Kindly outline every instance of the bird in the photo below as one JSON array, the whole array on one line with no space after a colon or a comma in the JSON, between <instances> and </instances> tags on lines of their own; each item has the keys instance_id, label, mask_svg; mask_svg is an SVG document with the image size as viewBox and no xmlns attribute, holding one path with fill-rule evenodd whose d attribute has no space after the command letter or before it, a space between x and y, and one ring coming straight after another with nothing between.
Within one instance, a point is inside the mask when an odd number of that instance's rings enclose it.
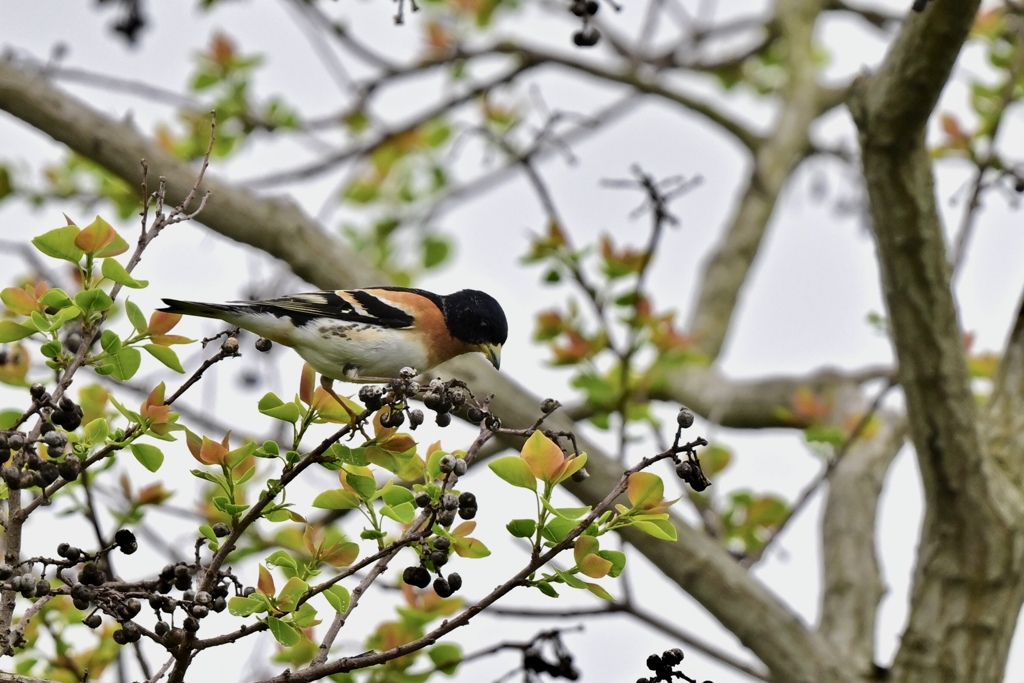
<instances>
[{"instance_id":1,"label":"bird","mask_svg":"<svg viewBox=\"0 0 1024 683\"><path fill-rule=\"evenodd\" d=\"M501 306L491 295L467 288L444 296L420 289L390 286L361 289L307 292L263 300L222 303L207 303L164 298L164 312L218 319L295 350L321 377L321 384L333 397L332 381L375 382L398 378L401 370L408 367L423 373L454 357L473 352L482 352L496 369L500 368L501 349L508 337L508 322Z\"/></svg>"}]
</instances>

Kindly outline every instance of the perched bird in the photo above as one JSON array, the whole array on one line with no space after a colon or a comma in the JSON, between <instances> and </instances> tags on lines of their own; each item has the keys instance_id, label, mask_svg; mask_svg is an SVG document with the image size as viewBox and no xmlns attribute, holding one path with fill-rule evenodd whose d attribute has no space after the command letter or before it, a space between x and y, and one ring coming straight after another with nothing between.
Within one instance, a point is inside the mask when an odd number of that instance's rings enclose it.
<instances>
[{"instance_id":1,"label":"perched bird","mask_svg":"<svg viewBox=\"0 0 1024 683\"><path fill-rule=\"evenodd\" d=\"M447 295L439 295L424 290L398 287L376 287L365 289L312 292L259 301L215 304L166 299L162 311L219 319L273 341L292 348L322 376L322 383L333 396L330 380L361 381L379 381L398 377L401 369L408 366L423 373L449 359L470 352L482 352L495 368L499 368L501 347L507 339L508 327L504 311L496 300L486 293L466 289Z\"/></svg>"}]
</instances>

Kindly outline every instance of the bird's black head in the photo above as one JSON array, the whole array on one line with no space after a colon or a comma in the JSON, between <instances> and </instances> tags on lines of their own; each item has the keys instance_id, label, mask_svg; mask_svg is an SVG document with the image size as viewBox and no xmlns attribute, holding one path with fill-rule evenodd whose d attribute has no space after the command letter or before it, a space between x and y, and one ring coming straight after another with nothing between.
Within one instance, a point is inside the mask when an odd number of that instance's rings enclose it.
<instances>
[{"instance_id":1,"label":"bird's black head","mask_svg":"<svg viewBox=\"0 0 1024 683\"><path fill-rule=\"evenodd\" d=\"M500 362L500 351L508 336L508 326L505 314L499 303L491 296L483 292L475 290L463 290L443 297L444 304L442 309L450 333L456 338L468 344L479 347L480 351L487 355L492 364L497 368Z\"/></svg>"}]
</instances>

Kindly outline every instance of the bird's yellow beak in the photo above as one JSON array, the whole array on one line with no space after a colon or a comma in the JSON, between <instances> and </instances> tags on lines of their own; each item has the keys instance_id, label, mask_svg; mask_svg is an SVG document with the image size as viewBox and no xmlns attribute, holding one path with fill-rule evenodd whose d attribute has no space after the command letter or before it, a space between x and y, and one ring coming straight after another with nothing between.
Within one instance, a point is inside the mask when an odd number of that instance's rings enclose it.
<instances>
[{"instance_id":1,"label":"bird's yellow beak","mask_svg":"<svg viewBox=\"0 0 1024 683\"><path fill-rule=\"evenodd\" d=\"M500 367L501 344L489 344L485 343L478 346L479 351L484 354L495 369L499 369Z\"/></svg>"}]
</instances>

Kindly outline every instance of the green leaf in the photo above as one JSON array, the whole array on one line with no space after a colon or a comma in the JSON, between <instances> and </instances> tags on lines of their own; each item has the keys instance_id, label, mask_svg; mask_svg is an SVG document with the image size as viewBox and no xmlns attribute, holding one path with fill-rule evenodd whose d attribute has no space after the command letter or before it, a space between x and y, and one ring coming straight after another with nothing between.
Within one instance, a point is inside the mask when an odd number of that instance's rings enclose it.
<instances>
[{"instance_id":1,"label":"green leaf","mask_svg":"<svg viewBox=\"0 0 1024 683\"><path fill-rule=\"evenodd\" d=\"M555 588L549 583L546 581L539 581L534 584L542 593L550 597L555 598L559 597L559 595Z\"/></svg>"},{"instance_id":2,"label":"green leaf","mask_svg":"<svg viewBox=\"0 0 1024 683\"><path fill-rule=\"evenodd\" d=\"M285 647L290 647L299 643L301 639L300 634L296 628L276 617L268 616L267 621L268 626L275 639Z\"/></svg>"},{"instance_id":3,"label":"green leaf","mask_svg":"<svg viewBox=\"0 0 1024 683\"><path fill-rule=\"evenodd\" d=\"M147 344L143 346L146 351L165 366L179 373L184 373L185 371L175 351L169 347L156 344Z\"/></svg>"},{"instance_id":4,"label":"green leaf","mask_svg":"<svg viewBox=\"0 0 1024 683\"><path fill-rule=\"evenodd\" d=\"M74 225L69 225L64 227L58 228L33 238L32 243L37 249L47 256L72 262L77 264L84 257L84 251L75 245L75 241L81 229Z\"/></svg>"},{"instance_id":5,"label":"green leaf","mask_svg":"<svg viewBox=\"0 0 1024 683\"><path fill-rule=\"evenodd\" d=\"M213 499L215 507L225 513L233 517L243 512L250 507L246 504L237 504L232 502L225 496L218 496Z\"/></svg>"},{"instance_id":6,"label":"green leaf","mask_svg":"<svg viewBox=\"0 0 1024 683\"><path fill-rule=\"evenodd\" d=\"M423 264L425 269L435 268L445 262L449 257L451 249L448 240L434 236L428 236L423 241Z\"/></svg>"},{"instance_id":7,"label":"green leaf","mask_svg":"<svg viewBox=\"0 0 1024 683\"><path fill-rule=\"evenodd\" d=\"M138 349L131 347L125 347L115 354L102 360L96 370L99 374L111 376L120 381L126 381L132 378L141 365L141 354Z\"/></svg>"},{"instance_id":8,"label":"green leaf","mask_svg":"<svg viewBox=\"0 0 1024 683\"><path fill-rule=\"evenodd\" d=\"M102 418L95 418L85 425L83 432L83 444L89 447L104 442L109 434L109 425L106 419Z\"/></svg>"},{"instance_id":9,"label":"green leaf","mask_svg":"<svg viewBox=\"0 0 1024 683\"><path fill-rule=\"evenodd\" d=\"M10 320L0 320L0 343L9 343L17 341L27 337L35 333L35 330Z\"/></svg>"},{"instance_id":10,"label":"green leaf","mask_svg":"<svg viewBox=\"0 0 1024 683\"><path fill-rule=\"evenodd\" d=\"M62 309L72 305L72 301L68 295L61 289L57 288L53 288L45 292L39 299L39 303L46 307L57 309Z\"/></svg>"},{"instance_id":11,"label":"green leaf","mask_svg":"<svg viewBox=\"0 0 1024 683\"><path fill-rule=\"evenodd\" d=\"M338 614L344 614L348 611L350 603L350 592L343 586L337 584L325 590L323 594L330 604Z\"/></svg>"},{"instance_id":12,"label":"green leaf","mask_svg":"<svg viewBox=\"0 0 1024 683\"><path fill-rule=\"evenodd\" d=\"M22 411L14 409L8 409L0 411L0 430L7 430L14 426L21 417Z\"/></svg>"},{"instance_id":13,"label":"green leaf","mask_svg":"<svg viewBox=\"0 0 1024 683\"><path fill-rule=\"evenodd\" d=\"M269 392L260 399L258 404L258 408L261 413L276 419L291 423L296 422L300 416L299 406L293 402L285 403L277 396L273 392Z\"/></svg>"},{"instance_id":14,"label":"green leaf","mask_svg":"<svg viewBox=\"0 0 1024 683\"><path fill-rule=\"evenodd\" d=\"M597 584L587 582L585 585L588 590L595 595L609 602L615 602L614 598L602 587Z\"/></svg>"},{"instance_id":15,"label":"green leaf","mask_svg":"<svg viewBox=\"0 0 1024 683\"><path fill-rule=\"evenodd\" d=\"M277 550L265 559L266 564L289 569L293 571L297 571L299 567L299 563L291 554L284 550Z\"/></svg>"},{"instance_id":16,"label":"green leaf","mask_svg":"<svg viewBox=\"0 0 1024 683\"><path fill-rule=\"evenodd\" d=\"M294 577L288 580L277 596L277 605L282 611L291 612L296 608L298 601L308 589L308 584L297 577Z\"/></svg>"},{"instance_id":17,"label":"green leaf","mask_svg":"<svg viewBox=\"0 0 1024 683\"><path fill-rule=\"evenodd\" d=\"M635 472L628 478L626 493L634 509L644 509L662 503L664 496L664 486L660 477L650 472Z\"/></svg>"},{"instance_id":18,"label":"green leaf","mask_svg":"<svg viewBox=\"0 0 1024 683\"><path fill-rule=\"evenodd\" d=\"M139 289L148 286L148 281L134 279L126 269L116 259L110 258L105 258L102 263L101 271L104 277L114 282L130 288Z\"/></svg>"},{"instance_id":19,"label":"green leaf","mask_svg":"<svg viewBox=\"0 0 1024 683\"><path fill-rule=\"evenodd\" d=\"M74 298L75 303L84 313L93 312L102 312L107 310L113 305L113 301L107 293L99 289L82 290L76 294Z\"/></svg>"},{"instance_id":20,"label":"green leaf","mask_svg":"<svg viewBox=\"0 0 1024 683\"><path fill-rule=\"evenodd\" d=\"M408 524L412 522L416 515L416 507L414 503L410 502L405 502L394 506L386 505L379 510L381 514L402 524Z\"/></svg>"},{"instance_id":21,"label":"green leaf","mask_svg":"<svg viewBox=\"0 0 1024 683\"><path fill-rule=\"evenodd\" d=\"M255 613L263 612L268 610L268 605L264 600L254 597L249 597L233 596L228 601L228 609L230 614L241 617L249 616Z\"/></svg>"},{"instance_id":22,"label":"green leaf","mask_svg":"<svg viewBox=\"0 0 1024 683\"><path fill-rule=\"evenodd\" d=\"M441 643L428 650L427 654L437 669L448 675L453 675L462 659L462 650L457 644Z\"/></svg>"},{"instance_id":23,"label":"green leaf","mask_svg":"<svg viewBox=\"0 0 1024 683\"><path fill-rule=\"evenodd\" d=\"M529 467L523 459L517 456L505 456L489 463L489 468L502 479L514 486L536 491L536 479Z\"/></svg>"},{"instance_id":24,"label":"green leaf","mask_svg":"<svg viewBox=\"0 0 1024 683\"><path fill-rule=\"evenodd\" d=\"M618 577L624 568L626 563L626 556L623 552L615 550L600 550L598 555L609 561L611 565L608 575L612 578Z\"/></svg>"},{"instance_id":25,"label":"green leaf","mask_svg":"<svg viewBox=\"0 0 1024 683\"><path fill-rule=\"evenodd\" d=\"M376 491L376 482L373 477L354 474L347 472L344 474L345 482L354 489L356 494L364 500L371 500L375 497Z\"/></svg>"},{"instance_id":26,"label":"green leaf","mask_svg":"<svg viewBox=\"0 0 1024 683\"><path fill-rule=\"evenodd\" d=\"M356 494L344 489L335 489L324 491L317 495L312 503L313 507L322 509L341 510L354 509L359 507L362 502Z\"/></svg>"},{"instance_id":27,"label":"green leaf","mask_svg":"<svg viewBox=\"0 0 1024 683\"><path fill-rule=\"evenodd\" d=\"M132 443L130 449L135 457L145 468L151 472L156 472L160 467L164 459L164 455L159 448L150 444Z\"/></svg>"},{"instance_id":28,"label":"green leaf","mask_svg":"<svg viewBox=\"0 0 1024 683\"><path fill-rule=\"evenodd\" d=\"M406 502L413 502L414 498L414 494L408 489L401 486L394 485L393 481L389 480L387 484L381 489L380 494L381 499L387 504L392 506L399 505Z\"/></svg>"},{"instance_id":29,"label":"green leaf","mask_svg":"<svg viewBox=\"0 0 1024 683\"><path fill-rule=\"evenodd\" d=\"M506 528L513 537L522 538L528 538L533 536L536 530L537 521L530 519L514 519L506 525Z\"/></svg>"},{"instance_id":30,"label":"green leaf","mask_svg":"<svg viewBox=\"0 0 1024 683\"><path fill-rule=\"evenodd\" d=\"M675 527L667 520L653 520L649 521L634 519L633 526L639 530L655 538L673 542L677 540L677 533Z\"/></svg>"},{"instance_id":31,"label":"green leaf","mask_svg":"<svg viewBox=\"0 0 1024 683\"><path fill-rule=\"evenodd\" d=\"M147 319L138 306L129 300L125 300L125 307L127 316L133 327L139 334L145 334L149 331Z\"/></svg>"},{"instance_id":32,"label":"green leaf","mask_svg":"<svg viewBox=\"0 0 1024 683\"><path fill-rule=\"evenodd\" d=\"M60 309L53 317L53 328L56 329L62 326L67 322L78 317L82 314L81 310L76 305L70 305Z\"/></svg>"},{"instance_id":33,"label":"green leaf","mask_svg":"<svg viewBox=\"0 0 1024 683\"><path fill-rule=\"evenodd\" d=\"M111 330L107 329L102 332L100 340L101 348L108 354L113 355L119 352L122 346L121 338Z\"/></svg>"}]
</instances>

